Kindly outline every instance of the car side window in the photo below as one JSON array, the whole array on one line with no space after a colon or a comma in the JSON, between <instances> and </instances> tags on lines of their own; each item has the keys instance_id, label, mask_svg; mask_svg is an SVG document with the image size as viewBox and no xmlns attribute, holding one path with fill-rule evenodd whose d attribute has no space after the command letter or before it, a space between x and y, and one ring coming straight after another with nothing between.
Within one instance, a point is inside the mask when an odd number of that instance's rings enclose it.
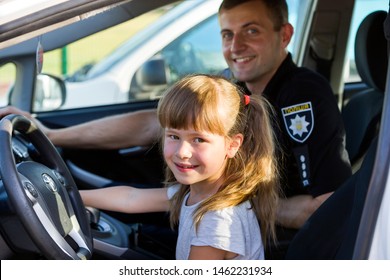
<instances>
[{"instance_id":1,"label":"car side window","mask_svg":"<svg viewBox=\"0 0 390 280\"><path fill-rule=\"evenodd\" d=\"M195 73L218 74L228 67L222 53L222 44L217 14L199 23L169 44L151 58L154 66L157 60L165 64L165 69L161 69L167 75L154 71L146 71L144 64L136 73L131 82L130 92L129 96L131 101L156 99L160 97L166 87L160 86L165 83L167 86L174 83L181 78L189 74ZM309 5L307 1L288 0L291 14L289 19L293 26L303 27L303 22L298 22L299 14L306 15ZM300 42L292 42L287 49L294 54L295 47ZM143 84L143 82L149 83L152 80L157 83L155 85L147 84ZM161 77L165 76L165 79L157 81L154 77Z\"/></svg>"},{"instance_id":2,"label":"car side window","mask_svg":"<svg viewBox=\"0 0 390 280\"><path fill-rule=\"evenodd\" d=\"M36 83L39 87L35 89L34 98L33 112L37 112L70 109L128 102L128 84L126 89L122 89L125 80L110 74L111 67L115 66L115 61L125 61L126 55L121 47L123 45L136 34L141 31L172 8L171 5L164 8L153 10L128 21L110 28L80 39L62 48L49 51L45 51L43 67L42 71L43 75L38 75ZM46 96L50 96L51 100L53 93L41 89L47 89L55 81L50 76L62 79L65 92L63 99L59 106L54 107L58 100L54 103L49 99L51 105L47 107ZM95 76L90 75L95 65L101 71ZM115 57L117 50L121 51L119 55L125 54L125 57ZM114 60L110 60L113 56ZM120 86L118 81L122 83Z\"/></svg>"},{"instance_id":3,"label":"car side window","mask_svg":"<svg viewBox=\"0 0 390 280\"><path fill-rule=\"evenodd\" d=\"M208 9L206 15L199 15L199 19L190 13L193 8L182 11L184 19L189 14L191 19L187 28L176 28L177 32L163 33L176 23L176 18L166 17L171 21L160 21L164 16L169 15L182 5L187 5L188 1L184 1L180 4L167 6L148 13L117 26L82 39L60 49L45 53L43 68L43 73L64 78L63 92L56 92L54 98L51 93L43 92L34 96L43 97L50 96L52 100L38 100L33 108L33 112L60 110L158 99L166 88L185 75L193 73L201 73L216 74L227 68L222 52L222 45L217 13L218 1L214 4L215 11ZM290 21L297 31L295 40L289 45L289 51L294 55L300 48L303 31L311 0L287 0L291 12ZM46 84L58 84L47 75L39 78L37 84L41 85L40 89L52 88ZM158 42L150 40L162 34ZM63 100L58 100L58 96L63 96ZM48 108L45 104L51 104Z\"/></svg>"},{"instance_id":4,"label":"car side window","mask_svg":"<svg viewBox=\"0 0 390 280\"><path fill-rule=\"evenodd\" d=\"M218 36L219 32L218 17L215 15L200 24L174 41L162 50L161 54L167 62L171 73L175 78L173 82L177 81L176 77L181 77L188 74L195 73L217 74L227 67L227 65L223 57L221 48L222 44L220 35ZM211 33L214 36L210 36Z\"/></svg>"},{"instance_id":5,"label":"car side window","mask_svg":"<svg viewBox=\"0 0 390 280\"><path fill-rule=\"evenodd\" d=\"M0 106L4 106L8 105L8 103L9 97L15 82L16 76L16 67L14 63L7 63L3 65L0 65Z\"/></svg>"},{"instance_id":6,"label":"car side window","mask_svg":"<svg viewBox=\"0 0 390 280\"><path fill-rule=\"evenodd\" d=\"M153 56L149 62L159 60L164 64L164 68L159 70L166 72L166 79L154 86L149 84L146 85L142 82L146 83L152 79L151 77L144 77L140 80L140 71L145 75L144 64L136 73L131 83L130 93L130 97L133 101L142 100L149 100L159 98L167 86L174 83L183 77L189 74L196 73L217 74L222 72L227 66L222 54L221 45L222 47L221 39L219 33L218 17L215 15L195 26L173 41ZM158 77L165 76L155 71L147 72L149 76Z\"/></svg>"}]
</instances>

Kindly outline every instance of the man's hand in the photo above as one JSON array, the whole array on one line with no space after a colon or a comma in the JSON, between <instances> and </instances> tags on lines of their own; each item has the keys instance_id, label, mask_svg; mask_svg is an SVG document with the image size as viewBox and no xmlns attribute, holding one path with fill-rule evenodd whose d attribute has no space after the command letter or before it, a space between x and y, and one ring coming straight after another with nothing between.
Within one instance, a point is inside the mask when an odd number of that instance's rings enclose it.
<instances>
[{"instance_id":1,"label":"man's hand","mask_svg":"<svg viewBox=\"0 0 390 280\"><path fill-rule=\"evenodd\" d=\"M30 112L24 111L13 106L7 106L5 107L0 108L0 119L1 119L5 116L9 115L10 114L16 114L21 115L29 119L35 123L44 134L48 135L49 131L50 131L47 127L42 124L29 113Z\"/></svg>"},{"instance_id":2,"label":"man's hand","mask_svg":"<svg viewBox=\"0 0 390 280\"><path fill-rule=\"evenodd\" d=\"M290 228L299 229L306 221L321 205L321 204L333 194L333 192L329 192L314 198L310 195L300 195L280 200L277 215L277 223L283 227Z\"/></svg>"},{"instance_id":3,"label":"man's hand","mask_svg":"<svg viewBox=\"0 0 390 280\"><path fill-rule=\"evenodd\" d=\"M31 114L29 112L23 111L15 107L11 106L6 106L8 107L4 107L0 108L0 118L2 118L7 115L11 114L15 114L22 115L32 120L33 120L33 118Z\"/></svg>"}]
</instances>

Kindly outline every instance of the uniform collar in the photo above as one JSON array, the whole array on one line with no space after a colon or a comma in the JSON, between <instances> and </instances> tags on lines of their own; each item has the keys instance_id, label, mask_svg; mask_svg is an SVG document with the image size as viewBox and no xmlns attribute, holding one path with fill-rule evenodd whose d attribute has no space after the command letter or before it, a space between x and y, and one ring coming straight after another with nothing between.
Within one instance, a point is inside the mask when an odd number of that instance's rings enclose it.
<instances>
[{"instance_id":1,"label":"uniform collar","mask_svg":"<svg viewBox=\"0 0 390 280\"><path fill-rule=\"evenodd\" d=\"M265 88L263 93L267 98L267 99L271 97L272 93L279 92L280 88L284 84L280 82L284 80L289 73L291 73L293 69L297 67L294 62L293 62L291 53L288 53L288 54L282 63L277 70L275 74L271 79ZM246 94L251 95L251 93L247 88L244 82L238 81L236 81L236 84L240 86L244 91Z\"/></svg>"},{"instance_id":2,"label":"uniform collar","mask_svg":"<svg viewBox=\"0 0 390 280\"><path fill-rule=\"evenodd\" d=\"M264 95L268 98L270 98L278 92L280 91L280 89L284 84L284 83L280 81L285 81L287 76L297 67L294 62L293 62L291 53L288 53L288 54L278 69L265 88L263 94Z\"/></svg>"}]
</instances>

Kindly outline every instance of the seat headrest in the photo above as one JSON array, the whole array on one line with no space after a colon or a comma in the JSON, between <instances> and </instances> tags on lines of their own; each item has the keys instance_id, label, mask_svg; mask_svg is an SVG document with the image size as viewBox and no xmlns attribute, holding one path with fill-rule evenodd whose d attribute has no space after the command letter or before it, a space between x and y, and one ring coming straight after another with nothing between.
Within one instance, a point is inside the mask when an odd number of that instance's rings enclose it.
<instances>
[{"instance_id":1,"label":"seat headrest","mask_svg":"<svg viewBox=\"0 0 390 280\"><path fill-rule=\"evenodd\" d=\"M387 43L384 32L384 22L388 13L384 11L376 11L366 16L357 30L355 44L355 59L357 70L362 79L368 86L384 92L386 83L387 66L388 62Z\"/></svg>"}]
</instances>

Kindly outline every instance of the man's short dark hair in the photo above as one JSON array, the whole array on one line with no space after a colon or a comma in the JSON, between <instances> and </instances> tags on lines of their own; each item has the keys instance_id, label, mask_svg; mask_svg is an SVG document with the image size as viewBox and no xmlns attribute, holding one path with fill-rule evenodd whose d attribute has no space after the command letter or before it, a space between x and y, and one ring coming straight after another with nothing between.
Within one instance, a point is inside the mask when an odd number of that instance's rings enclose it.
<instances>
[{"instance_id":1,"label":"man's short dark hair","mask_svg":"<svg viewBox=\"0 0 390 280\"><path fill-rule=\"evenodd\" d=\"M274 27L275 31L279 31L284 24L288 22L288 6L286 0L224 0L221 4L219 10L219 14L224 8L224 10L228 10L233 8L239 5L247 2L256 1L260 1L265 4L265 5L272 16L271 19L272 19L274 23Z\"/></svg>"}]
</instances>

